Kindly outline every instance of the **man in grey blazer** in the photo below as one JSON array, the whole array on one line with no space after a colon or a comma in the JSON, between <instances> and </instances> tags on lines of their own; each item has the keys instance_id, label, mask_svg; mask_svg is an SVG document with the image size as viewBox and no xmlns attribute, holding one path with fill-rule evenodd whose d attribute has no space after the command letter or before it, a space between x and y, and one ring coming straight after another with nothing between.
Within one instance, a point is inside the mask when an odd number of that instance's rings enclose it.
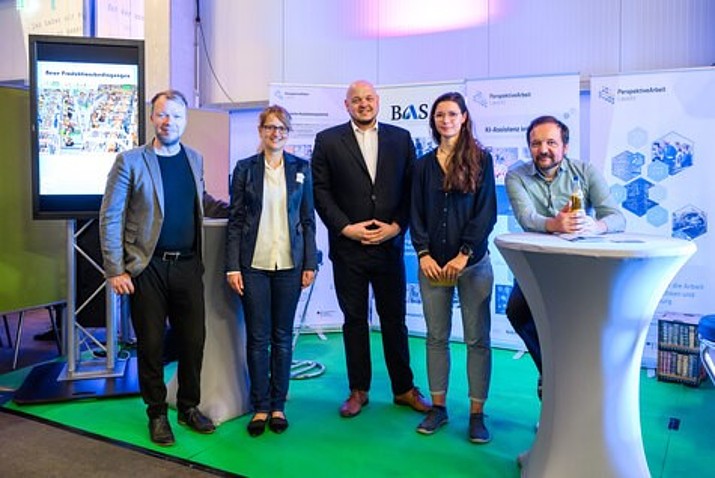
<instances>
[{"instance_id":1,"label":"man in grey blazer","mask_svg":"<svg viewBox=\"0 0 715 478\"><path fill-rule=\"evenodd\" d=\"M175 439L167 418L166 388L163 375L163 343L167 316L176 336L178 348L178 382L177 405L179 422L202 434L214 432L214 424L197 409L200 399L200 377L205 336L204 297L201 256L201 231L204 207L203 157L197 152L181 144L180 140L186 126L187 104L185 97L178 91L168 90L156 94L151 102L151 121L155 130L155 138L144 146L119 154L109 174L100 212L100 240L107 282L117 294L129 294L132 322L136 335L140 391L147 408L150 436L154 443L165 446L173 444Z\"/></svg>"},{"instance_id":2,"label":"man in grey blazer","mask_svg":"<svg viewBox=\"0 0 715 478\"><path fill-rule=\"evenodd\" d=\"M368 315L368 292L371 285L380 322L385 361L391 381L394 403L409 406L420 412L428 412L430 405L414 385L410 363L405 313L406 282L403 255L405 234L409 221L410 182L415 153L410 133L402 128L378 122L379 97L371 83L357 80L347 89L345 106L351 118L350 122L321 131L316 137L312 160L316 209L328 229L336 295L344 317L343 331L350 395L340 408L341 417L355 417L367 403L372 375Z\"/></svg>"}]
</instances>

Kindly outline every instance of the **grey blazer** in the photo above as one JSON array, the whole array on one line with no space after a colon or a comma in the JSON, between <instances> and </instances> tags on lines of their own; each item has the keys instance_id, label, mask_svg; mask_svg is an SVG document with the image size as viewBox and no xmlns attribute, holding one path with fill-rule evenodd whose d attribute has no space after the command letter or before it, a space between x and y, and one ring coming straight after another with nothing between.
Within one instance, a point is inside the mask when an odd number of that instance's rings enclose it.
<instances>
[{"instance_id":1,"label":"grey blazer","mask_svg":"<svg viewBox=\"0 0 715 478\"><path fill-rule=\"evenodd\" d=\"M148 264L154 252L162 227L164 215L164 196L162 179L158 160L151 143L122 153L118 155L109 173L100 211L100 241L106 277L112 277L127 272L134 278L141 273ZM183 145L195 180L198 216L196 236L199 242L198 248L200 252L203 215L204 181L203 176L203 157L196 151Z\"/></svg>"}]
</instances>

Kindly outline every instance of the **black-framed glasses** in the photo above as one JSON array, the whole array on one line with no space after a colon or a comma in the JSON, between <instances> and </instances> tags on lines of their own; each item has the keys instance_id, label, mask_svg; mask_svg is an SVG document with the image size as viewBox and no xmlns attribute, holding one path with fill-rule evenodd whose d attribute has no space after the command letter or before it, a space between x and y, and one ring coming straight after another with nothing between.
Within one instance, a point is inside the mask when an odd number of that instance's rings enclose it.
<instances>
[{"instance_id":1,"label":"black-framed glasses","mask_svg":"<svg viewBox=\"0 0 715 478\"><path fill-rule=\"evenodd\" d=\"M276 132L282 135L284 135L288 132L288 128L284 126L274 125L261 125L262 129L267 132L272 133Z\"/></svg>"}]
</instances>

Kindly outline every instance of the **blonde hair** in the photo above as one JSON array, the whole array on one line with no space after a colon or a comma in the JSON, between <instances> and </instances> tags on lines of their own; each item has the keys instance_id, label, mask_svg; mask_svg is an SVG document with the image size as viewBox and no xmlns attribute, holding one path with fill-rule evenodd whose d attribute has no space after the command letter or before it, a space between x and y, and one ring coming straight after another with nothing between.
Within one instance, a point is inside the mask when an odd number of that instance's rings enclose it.
<instances>
[{"instance_id":1,"label":"blonde hair","mask_svg":"<svg viewBox=\"0 0 715 478\"><path fill-rule=\"evenodd\" d=\"M292 118L290 114L286 109L281 106L277 105L270 105L261 112L259 116L259 126L263 126L270 115L274 115L280 122L284 124L288 131L292 131L292 123L291 125Z\"/></svg>"}]
</instances>

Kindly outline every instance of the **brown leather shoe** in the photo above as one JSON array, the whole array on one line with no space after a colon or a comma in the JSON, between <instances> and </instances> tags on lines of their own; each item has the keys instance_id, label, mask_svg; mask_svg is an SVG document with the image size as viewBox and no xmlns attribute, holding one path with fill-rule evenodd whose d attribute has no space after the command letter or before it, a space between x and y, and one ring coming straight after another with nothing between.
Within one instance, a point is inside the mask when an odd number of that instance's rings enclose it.
<instances>
[{"instance_id":1,"label":"brown leather shoe","mask_svg":"<svg viewBox=\"0 0 715 478\"><path fill-rule=\"evenodd\" d=\"M369 392L357 390L352 390L350 395L340 408L340 416L347 418L354 417L360 413L363 406L369 404L368 393Z\"/></svg>"},{"instance_id":2,"label":"brown leather shoe","mask_svg":"<svg viewBox=\"0 0 715 478\"><path fill-rule=\"evenodd\" d=\"M400 405L409 406L418 412L425 413L431 409L431 405L422 394L417 387L415 387L402 394L396 395L393 400L395 404Z\"/></svg>"}]
</instances>

